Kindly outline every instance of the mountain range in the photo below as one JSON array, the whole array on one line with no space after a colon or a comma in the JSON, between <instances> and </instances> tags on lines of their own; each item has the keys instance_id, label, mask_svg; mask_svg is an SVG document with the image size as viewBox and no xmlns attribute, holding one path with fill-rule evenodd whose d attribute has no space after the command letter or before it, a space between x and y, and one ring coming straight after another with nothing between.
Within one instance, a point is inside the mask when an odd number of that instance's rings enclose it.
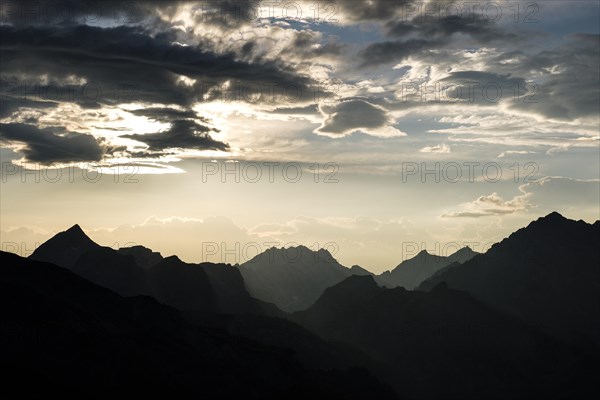
<instances>
[{"instance_id":1,"label":"mountain range","mask_svg":"<svg viewBox=\"0 0 600 400\"><path fill-rule=\"evenodd\" d=\"M399 286L412 289L439 270L455 262L463 262L472 258L477 254L468 247L463 248L448 257L432 255L423 251L412 258L401 263L391 271L376 275L357 265L348 268L342 265L326 250L322 249L315 251L303 246L284 248L271 248L241 265L240 270L250 294L260 300L277 305L280 309L289 312L304 310L314 303L326 288L330 287L353 275L373 275L380 285L392 288Z\"/></svg>"},{"instance_id":2,"label":"mountain range","mask_svg":"<svg viewBox=\"0 0 600 400\"><path fill-rule=\"evenodd\" d=\"M592 397L600 393L596 377L600 371L600 261L597 244L600 240L600 222L571 221L554 212L527 225L480 255L465 247L447 258L422 252L388 272L377 276L357 265L347 269L325 250L314 251L304 247L272 248L241 265L184 262L175 256L166 257L143 246L113 249L96 244L76 225L44 242L28 259L1 252L0 285L6 317L1 333L7 362L14 366L11 380L24 383L28 376L47 385L66 385L70 379L109 390L113 387L133 387L146 378L153 382L143 388L150 393L177 387L187 392L267 398L284 395L342 398L396 398L419 399L544 398L554 399Z\"/></svg>"},{"instance_id":3,"label":"mountain range","mask_svg":"<svg viewBox=\"0 0 600 400\"><path fill-rule=\"evenodd\" d=\"M225 264L215 264L209 263L191 264L183 262L176 255L164 258L158 253L141 246L137 246L115 250L111 248L98 245L89 238L77 224L68 230L58 233L35 250L29 258L33 260L53 263L70 270L76 274L94 283L110 289L123 296L147 295L156 299L162 303L176 308L188 316L209 312L242 314L249 313L272 315L279 315L280 311L274 306L252 298L246 289L243 279L238 268Z\"/></svg>"},{"instance_id":4,"label":"mountain range","mask_svg":"<svg viewBox=\"0 0 600 400\"><path fill-rule=\"evenodd\" d=\"M482 302L534 325L547 332L581 346L592 348L600 345L600 246L600 221L590 224L583 221L572 221L557 213L552 213L531 223L490 248L487 252L461 264L455 264L419 285L419 290L430 290L441 282L445 282L450 288L466 291Z\"/></svg>"},{"instance_id":5,"label":"mountain range","mask_svg":"<svg viewBox=\"0 0 600 400\"><path fill-rule=\"evenodd\" d=\"M17 390L22 395L42 396L60 389L61 396L103 397L115 394L153 396L200 396L215 398L279 399L283 397L299 399L324 395L335 399L362 398L372 395L386 399L396 398L394 393L365 370L357 367L344 370L320 370L309 368L300 363L288 349L262 343L228 333L224 330L192 324L182 319L177 311L146 296L124 297L88 281L68 270L52 264L26 259L10 253L0 252L0 307L3 322L0 331L3 371L3 386L5 390ZM327 344L315 338L316 342L327 349Z\"/></svg>"},{"instance_id":6,"label":"mountain range","mask_svg":"<svg viewBox=\"0 0 600 400\"><path fill-rule=\"evenodd\" d=\"M564 398L578 394L582 396L594 389L593 377L594 367L590 359L583 354L539 332L521 321L503 314L479 302L467 293L448 289L444 283L439 284L430 292L408 291L401 287L391 289L379 287L372 276L353 276L326 290L317 302L307 310L295 313L292 319L326 339L351 345L387 365L385 376L398 392L410 398L476 398L497 399Z\"/></svg>"}]
</instances>

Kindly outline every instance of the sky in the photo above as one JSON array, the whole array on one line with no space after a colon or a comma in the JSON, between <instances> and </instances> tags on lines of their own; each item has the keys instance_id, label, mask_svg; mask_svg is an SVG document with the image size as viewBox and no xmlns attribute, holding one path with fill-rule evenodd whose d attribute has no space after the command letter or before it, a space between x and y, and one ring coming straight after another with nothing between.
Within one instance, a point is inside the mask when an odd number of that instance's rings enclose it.
<instances>
[{"instance_id":1,"label":"sky","mask_svg":"<svg viewBox=\"0 0 600 400\"><path fill-rule=\"evenodd\" d=\"M220 2L134 1L49 2L7 1L0 2L0 228L2 249L26 256L49 237L77 223L98 243L116 248L140 244L187 261L241 263L271 247L305 246L328 249L344 266L359 265L379 274L422 250L446 256L467 244L480 253L531 221L556 210L569 218L593 222L600 218L600 2L596 1L290 1L253 1L229 0Z\"/></svg>"}]
</instances>

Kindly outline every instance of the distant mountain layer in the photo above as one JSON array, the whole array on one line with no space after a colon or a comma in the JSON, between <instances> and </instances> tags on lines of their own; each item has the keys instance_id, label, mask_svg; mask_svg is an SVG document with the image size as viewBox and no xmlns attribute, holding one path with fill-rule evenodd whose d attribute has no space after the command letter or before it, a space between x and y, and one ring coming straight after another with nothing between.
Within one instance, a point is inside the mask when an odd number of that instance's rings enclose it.
<instances>
[{"instance_id":1,"label":"distant mountain layer","mask_svg":"<svg viewBox=\"0 0 600 400\"><path fill-rule=\"evenodd\" d=\"M261 302L251 297L245 287L243 279L238 269L229 265L208 263L194 264L185 263L175 256L164 258L159 254L142 246L138 246L116 250L96 244L76 225L66 231L59 233L44 243L31 255L29 259L48 262L61 266L94 283L112 290L123 296L147 295L153 297L162 303L172 306L184 312L186 316L194 316L200 313L212 312L221 313L247 313L273 315L282 314L275 306Z\"/></svg>"},{"instance_id":2,"label":"distant mountain layer","mask_svg":"<svg viewBox=\"0 0 600 400\"><path fill-rule=\"evenodd\" d=\"M400 288L390 289L379 287L372 276L353 276L326 290L319 300L307 310L295 313L293 319L324 338L354 346L389 366L383 374L397 390L408 398L513 399L548 398L552 399L584 397L599 390L594 377L600 371L594 360L529 327L516 319L504 315L479 302L466 293L448 289L442 283L430 292L413 292Z\"/></svg>"},{"instance_id":3,"label":"distant mountain layer","mask_svg":"<svg viewBox=\"0 0 600 400\"><path fill-rule=\"evenodd\" d=\"M340 282L355 273L364 274L366 270L360 269L349 269L339 264L327 250L313 251L304 246L285 248L271 248L253 258L240 266L240 269L248 290L252 296L263 301L274 304L284 311L291 312L305 309L314 303L325 289Z\"/></svg>"},{"instance_id":4,"label":"distant mountain layer","mask_svg":"<svg viewBox=\"0 0 600 400\"><path fill-rule=\"evenodd\" d=\"M55 265L26 259L10 253L0 252L0 311L3 317L0 332L0 350L3 365L3 389L26 395L45 396L60 390L61 396L112 396L116 393L138 396L193 396L198 398L293 399L319 398L346 399L378 398L391 399L396 395L363 369L337 370L318 370L305 367L285 348L263 344L219 329L194 326L182 320L174 309L161 305L149 297L124 298ZM327 344L315 338L311 342L327 350Z\"/></svg>"},{"instance_id":5,"label":"distant mountain layer","mask_svg":"<svg viewBox=\"0 0 600 400\"><path fill-rule=\"evenodd\" d=\"M468 247L464 247L456 252L449 256L441 256L429 254L425 249L414 257L404 261L391 271L384 272L376 277L376 281L382 286L391 288L396 287L403 287L407 289L413 289L440 270L455 262L461 263L469 260L478 254Z\"/></svg>"},{"instance_id":6,"label":"distant mountain layer","mask_svg":"<svg viewBox=\"0 0 600 400\"><path fill-rule=\"evenodd\" d=\"M491 248L488 252L462 264L453 265L420 285L419 290L430 290L441 282L446 282L449 287L469 292L476 298L500 310L504 311L557 336L583 346L600 345L600 223L591 224L567 219L555 212L531 223L525 228L519 230Z\"/></svg>"}]
</instances>

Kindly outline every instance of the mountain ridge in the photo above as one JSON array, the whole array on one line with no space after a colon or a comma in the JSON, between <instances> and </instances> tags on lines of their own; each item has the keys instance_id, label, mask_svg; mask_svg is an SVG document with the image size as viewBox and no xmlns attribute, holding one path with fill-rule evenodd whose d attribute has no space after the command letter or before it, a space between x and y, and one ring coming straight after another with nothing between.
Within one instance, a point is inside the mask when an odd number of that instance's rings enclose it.
<instances>
[{"instance_id":1,"label":"mountain ridge","mask_svg":"<svg viewBox=\"0 0 600 400\"><path fill-rule=\"evenodd\" d=\"M592 347L600 345L600 305L597 294L600 290L600 255L596 247L600 239L600 224L570 220L557 213L551 213L532 222L492 246L487 252L461 264L457 264L423 282L418 290L429 290L440 282L446 282L449 287L469 292L477 299L498 309L522 319L562 339L585 346L589 340Z\"/></svg>"}]
</instances>

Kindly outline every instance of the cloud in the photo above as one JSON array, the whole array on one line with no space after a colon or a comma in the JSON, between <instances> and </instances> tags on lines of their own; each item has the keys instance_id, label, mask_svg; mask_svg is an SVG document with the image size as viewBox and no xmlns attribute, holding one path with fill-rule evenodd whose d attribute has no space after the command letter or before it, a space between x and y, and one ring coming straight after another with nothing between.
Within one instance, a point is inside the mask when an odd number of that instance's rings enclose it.
<instances>
[{"instance_id":1,"label":"cloud","mask_svg":"<svg viewBox=\"0 0 600 400\"><path fill-rule=\"evenodd\" d=\"M357 131L362 131L371 135L376 136L388 137L393 136L403 136L406 134L393 127L394 120L387 110L381 106L373 104L365 100L359 99L350 99L334 104L325 104L320 106L320 111L324 118L321 126L314 131L316 133L336 137L348 135Z\"/></svg>"},{"instance_id":2,"label":"cloud","mask_svg":"<svg viewBox=\"0 0 600 400\"><path fill-rule=\"evenodd\" d=\"M478 197L477 199L471 202L461 204L459 211L442 213L441 217L446 218L451 218L464 217L473 218L511 214L520 211L526 210L530 205L527 198L527 194L517 196L510 200L505 200L495 192L491 194Z\"/></svg>"},{"instance_id":3,"label":"cloud","mask_svg":"<svg viewBox=\"0 0 600 400\"><path fill-rule=\"evenodd\" d=\"M335 11L339 11L342 17L347 20L354 22L375 21L385 21L398 17L405 18L413 9L409 7L416 1L412 0L398 0L394 1L384 0L373 0L369 1L352 1L332 3L337 6Z\"/></svg>"},{"instance_id":4,"label":"cloud","mask_svg":"<svg viewBox=\"0 0 600 400\"><path fill-rule=\"evenodd\" d=\"M16 78L24 92L62 93L58 101L74 101L85 107L97 108L104 104L113 105L132 101L153 104L176 104L187 108L194 103L222 98L225 83L234 83L238 87L266 90L271 87L273 96L262 96L261 101L278 101L299 102L312 100L314 91L312 79L279 62L266 60L252 62L242 61L233 53L216 54L208 42L197 39L195 44L183 45L178 42L180 32L174 29L165 32L153 33L140 27L124 26L105 28L87 26L39 27L19 28L4 25L0 27L0 52L3 62L2 70L3 76ZM80 77L79 81L68 85L63 83L73 76ZM183 84L180 77L185 77L190 84ZM236 98L244 101L243 93ZM75 93L71 97L64 93Z\"/></svg>"},{"instance_id":5,"label":"cloud","mask_svg":"<svg viewBox=\"0 0 600 400\"><path fill-rule=\"evenodd\" d=\"M170 122L177 119L186 119L199 118L194 111L190 110L179 110L171 108L153 107L144 108L133 110L129 110L128 112L135 115L139 116L143 116L155 121L162 122Z\"/></svg>"},{"instance_id":6,"label":"cloud","mask_svg":"<svg viewBox=\"0 0 600 400\"><path fill-rule=\"evenodd\" d=\"M474 71L471 70L467 71L462 71L452 72L438 81L448 85L445 94L449 101L459 100L473 104L484 105L494 105L502 101L513 101L516 94L523 96L527 94L527 87L525 79L518 77L514 77L509 74L499 74L490 72Z\"/></svg>"},{"instance_id":7,"label":"cloud","mask_svg":"<svg viewBox=\"0 0 600 400\"><path fill-rule=\"evenodd\" d=\"M430 153L447 154L451 152L451 151L450 147L445 144L440 144L442 145L427 146L420 149L419 151L423 153Z\"/></svg>"},{"instance_id":8,"label":"cloud","mask_svg":"<svg viewBox=\"0 0 600 400\"><path fill-rule=\"evenodd\" d=\"M598 204L600 204L600 180L596 179L585 180L554 176L548 176L519 185L520 194L509 200L505 200L495 192L486 196L482 196L471 202L460 204L460 210L442 213L441 218L452 218L461 217L474 218L492 216L500 216L524 211L535 208L537 213L546 213L552 211L556 211L567 214L575 212L580 215L584 215L591 220L598 220Z\"/></svg>"},{"instance_id":9,"label":"cloud","mask_svg":"<svg viewBox=\"0 0 600 400\"><path fill-rule=\"evenodd\" d=\"M192 120L176 120L172 122L171 126L168 130L149 134L141 134L123 135L122 137L136 140L145 143L149 146L148 150L155 151L159 151L176 148L204 150L219 150L224 151L229 149L229 144L215 140L207 133L213 129L204 125L201 125Z\"/></svg>"},{"instance_id":10,"label":"cloud","mask_svg":"<svg viewBox=\"0 0 600 400\"><path fill-rule=\"evenodd\" d=\"M597 118L600 107L600 97L597 90L600 85L600 34L574 34L567 38L563 44L553 49L543 51L528 57L522 57L523 53L516 53L524 59L515 67L521 74L534 73L542 75L544 79L535 87L535 101L520 102L512 105L512 109L530 111L554 119L572 120L578 118Z\"/></svg>"},{"instance_id":11,"label":"cloud","mask_svg":"<svg viewBox=\"0 0 600 400\"><path fill-rule=\"evenodd\" d=\"M96 161L100 161L105 155L115 151L125 149L108 146L97 140L93 135L68 132L61 128L46 128L40 129L33 125L18 123L2 123L0 127L0 137L4 142L13 143L20 143L24 145L20 150L29 161L47 164L59 162Z\"/></svg>"},{"instance_id":12,"label":"cloud","mask_svg":"<svg viewBox=\"0 0 600 400\"><path fill-rule=\"evenodd\" d=\"M141 1L126 1L109 0L90 2L73 1L31 0L2 2L2 21L18 26L47 25L70 25L97 22L101 20L126 24L138 23L155 15L158 10L165 12L180 2L163 0Z\"/></svg>"},{"instance_id":13,"label":"cloud","mask_svg":"<svg viewBox=\"0 0 600 400\"><path fill-rule=\"evenodd\" d=\"M447 15L441 14L434 17L419 12L419 14L411 14L411 18L390 19L385 25L386 34L390 37L401 37L402 39L370 44L360 52L363 67L402 61L413 55L443 48L447 48L456 37L461 35L476 44L487 44L494 41L513 42L520 38L515 34L510 32L505 32L498 28L493 20L477 14L465 15ZM463 44L457 47L467 47Z\"/></svg>"},{"instance_id":14,"label":"cloud","mask_svg":"<svg viewBox=\"0 0 600 400\"><path fill-rule=\"evenodd\" d=\"M496 157L499 158L504 158L508 156L515 155L535 154L537 153L535 151L515 150L508 150L510 151L505 151L501 153Z\"/></svg>"},{"instance_id":15,"label":"cloud","mask_svg":"<svg viewBox=\"0 0 600 400\"><path fill-rule=\"evenodd\" d=\"M406 59L413 54L422 52L443 44L442 40L410 39L405 41L388 41L371 44L361 51L359 55L362 60L362 67L368 67L393 62L398 62Z\"/></svg>"}]
</instances>

